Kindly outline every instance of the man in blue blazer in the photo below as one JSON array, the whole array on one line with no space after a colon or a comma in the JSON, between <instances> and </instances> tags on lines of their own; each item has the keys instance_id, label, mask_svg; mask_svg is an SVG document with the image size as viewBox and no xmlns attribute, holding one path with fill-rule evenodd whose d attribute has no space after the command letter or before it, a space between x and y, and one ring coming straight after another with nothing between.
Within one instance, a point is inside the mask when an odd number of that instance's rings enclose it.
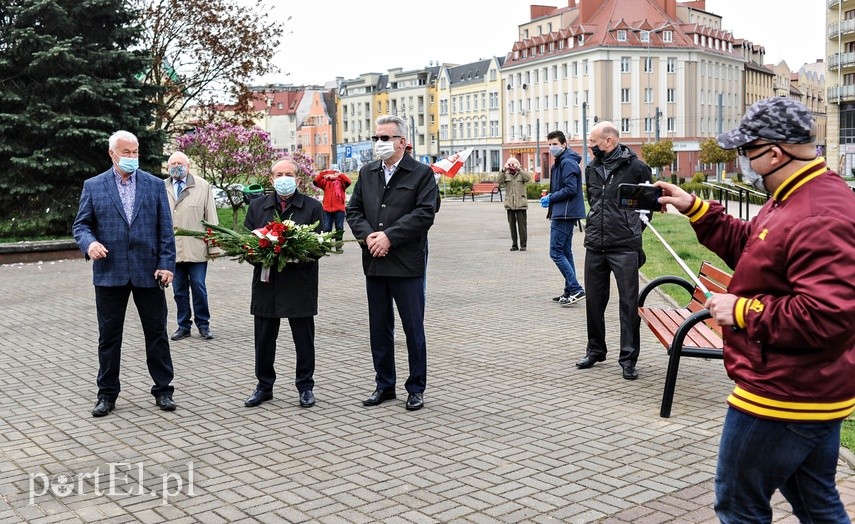
<instances>
[{"instance_id":1,"label":"man in blue blazer","mask_svg":"<svg viewBox=\"0 0 855 524\"><path fill-rule=\"evenodd\" d=\"M154 384L151 390L157 406L166 411L175 410L172 385L173 369L166 329L167 309L164 289L172 280L176 257L171 214L163 180L138 169L139 146L138 139L128 131L118 131L109 138L109 153L113 166L107 171L84 182L78 213L72 227L74 238L87 260L93 260L93 277L99 332L98 354L99 370L97 378L98 398L92 413L95 417L105 416L114 409L120 389L119 373L124 320L129 297L132 293L139 314L145 338L147 365Z\"/></svg>"}]
</instances>

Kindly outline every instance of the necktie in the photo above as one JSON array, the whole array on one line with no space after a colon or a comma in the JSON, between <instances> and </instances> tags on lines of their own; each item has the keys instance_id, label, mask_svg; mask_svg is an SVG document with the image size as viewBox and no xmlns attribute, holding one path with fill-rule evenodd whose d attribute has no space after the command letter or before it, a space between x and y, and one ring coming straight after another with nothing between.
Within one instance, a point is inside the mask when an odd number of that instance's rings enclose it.
<instances>
[{"instance_id":1,"label":"necktie","mask_svg":"<svg viewBox=\"0 0 855 524\"><path fill-rule=\"evenodd\" d=\"M281 200L280 203L280 213L284 213L288 206L288 202L285 200Z\"/></svg>"},{"instance_id":2,"label":"necktie","mask_svg":"<svg viewBox=\"0 0 855 524\"><path fill-rule=\"evenodd\" d=\"M184 182L180 180L176 182L175 187L175 192L176 198L180 198L179 197L184 187Z\"/></svg>"}]
</instances>

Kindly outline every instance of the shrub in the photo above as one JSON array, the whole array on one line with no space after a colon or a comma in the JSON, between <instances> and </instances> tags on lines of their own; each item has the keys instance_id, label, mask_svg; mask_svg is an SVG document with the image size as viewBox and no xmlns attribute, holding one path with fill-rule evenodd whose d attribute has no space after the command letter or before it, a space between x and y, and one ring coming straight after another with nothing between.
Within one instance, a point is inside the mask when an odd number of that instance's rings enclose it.
<instances>
[{"instance_id":1,"label":"shrub","mask_svg":"<svg viewBox=\"0 0 855 524\"><path fill-rule=\"evenodd\" d=\"M549 184L531 183L526 185L526 191L527 199L532 200L536 200L540 198L543 190L549 190Z\"/></svg>"},{"instance_id":2,"label":"shrub","mask_svg":"<svg viewBox=\"0 0 855 524\"><path fill-rule=\"evenodd\" d=\"M701 172L696 172L691 181L693 183L702 183L707 181L707 175Z\"/></svg>"}]
</instances>

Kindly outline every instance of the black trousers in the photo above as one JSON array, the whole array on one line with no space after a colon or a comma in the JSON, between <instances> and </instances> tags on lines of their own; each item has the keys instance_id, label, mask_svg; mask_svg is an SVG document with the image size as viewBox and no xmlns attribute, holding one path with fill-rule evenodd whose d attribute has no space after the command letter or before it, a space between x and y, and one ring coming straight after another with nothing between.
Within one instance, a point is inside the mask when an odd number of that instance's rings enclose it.
<instances>
[{"instance_id":1,"label":"black trousers","mask_svg":"<svg viewBox=\"0 0 855 524\"><path fill-rule=\"evenodd\" d=\"M276 344L282 319L254 316L255 349L255 371L258 382L256 389L267 392L271 392L276 378L274 367ZM314 340L315 334L314 317L305 317L301 318L288 318L296 354L296 372L295 385L299 393L314 388L315 353Z\"/></svg>"},{"instance_id":2,"label":"black trousers","mask_svg":"<svg viewBox=\"0 0 855 524\"><path fill-rule=\"evenodd\" d=\"M514 210L508 209L507 214L513 247L518 247L527 248L527 210L525 209Z\"/></svg>"},{"instance_id":3,"label":"black trousers","mask_svg":"<svg viewBox=\"0 0 855 524\"><path fill-rule=\"evenodd\" d=\"M640 319L637 309L638 305L639 283L638 279L639 255L637 251L623 252L599 252L588 249L586 253L584 273L588 340L586 355L605 356L607 352L606 341L605 311L610 298L610 273L614 274L619 294L620 348L619 364L623 367L636 365L640 348Z\"/></svg>"},{"instance_id":4,"label":"black trousers","mask_svg":"<svg viewBox=\"0 0 855 524\"><path fill-rule=\"evenodd\" d=\"M132 294L138 312L144 335L147 367L154 384L150 391L156 397L164 393L172 394L175 389L171 385L174 374L166 328L167 318L166 300L164 291L157 287L148 288L136 287L129 285L115 287L95 286L95 296L99 330L99 340L98 349L99 369L97 378L98 396L115 401L120 391L120 365L124 323L129 298Z\"/></svg>"},{"instance_id":5,"label":"black trousers","mask_svg":"<svg viewBox=\"0 0 855 524\"><path fill-rule=\"evenodd\" d=\"M394 335L395 323L393 305L397 306L406 338L408 352L409 376L405 384L408 393L423 393L426 386L426 343L424 325L425 299L425 277L404 278L400 277L366 277L366 283L369 312L369 323L371 350L376 376L376 388L394 390L396 384L395 351L395 342Z\"/></svg>"}]
</instances>

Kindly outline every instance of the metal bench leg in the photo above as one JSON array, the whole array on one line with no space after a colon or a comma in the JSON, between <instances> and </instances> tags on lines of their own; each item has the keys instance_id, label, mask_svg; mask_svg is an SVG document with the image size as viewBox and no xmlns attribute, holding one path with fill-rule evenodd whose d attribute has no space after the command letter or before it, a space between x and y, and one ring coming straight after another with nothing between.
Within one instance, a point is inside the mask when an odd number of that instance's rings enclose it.
<instances>
[{"instance_id":1,"label":"metal bench leg","mask_svg":"<svg viewBox=\"0 0 855 524\"><path fill-rule=\"evenodd\" d=\"M674 342L669 350L669 361L667 370L665 383L660 411L660 417L665 418L670 417L679 365L681 355L679 349L674 347Z\"/></svg>"}]
</instances>

